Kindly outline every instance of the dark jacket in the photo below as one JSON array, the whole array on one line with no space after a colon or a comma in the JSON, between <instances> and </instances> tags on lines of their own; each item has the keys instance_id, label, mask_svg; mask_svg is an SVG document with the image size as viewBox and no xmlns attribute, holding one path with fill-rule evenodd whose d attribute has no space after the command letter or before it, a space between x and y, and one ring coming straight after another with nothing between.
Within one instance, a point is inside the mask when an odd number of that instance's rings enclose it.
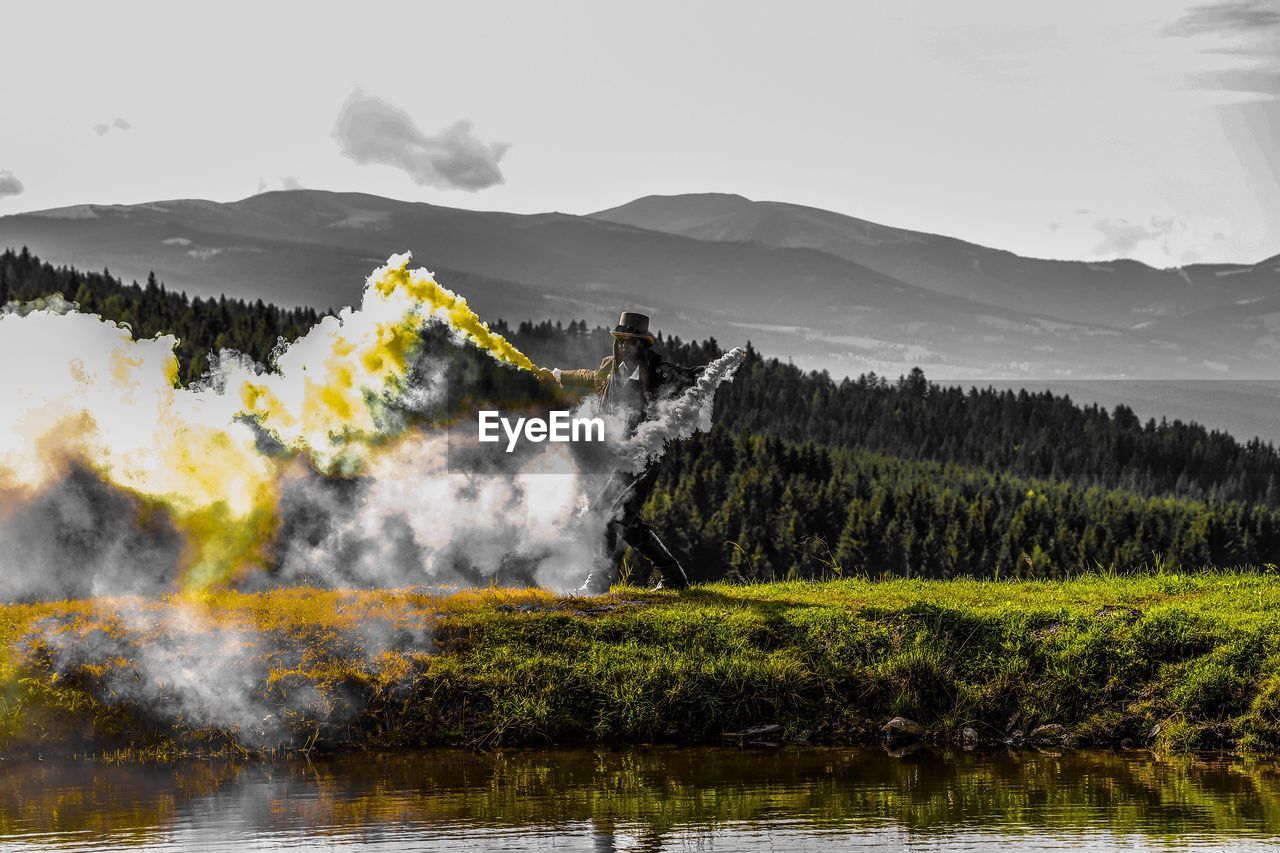
<instances>
[{"instance_id":1,"label":"dark jacket","mask_svg":"<svg viewBox=\"0 0 1280 853\"><path fill-rule=\"evenodd\" d=\"M704 367L688 367L665 361L659 353L652 349L648 349L639 380L646 404L650 403L664 390L677 392L693 384ZM604 358L598 368L561 371L560 380L562 385L568 388L591 389L605 401L609 402L611 386L617 381L625 381L626 377L614 372L614 357L610 355Z\"/></svg>"}]
</instances>

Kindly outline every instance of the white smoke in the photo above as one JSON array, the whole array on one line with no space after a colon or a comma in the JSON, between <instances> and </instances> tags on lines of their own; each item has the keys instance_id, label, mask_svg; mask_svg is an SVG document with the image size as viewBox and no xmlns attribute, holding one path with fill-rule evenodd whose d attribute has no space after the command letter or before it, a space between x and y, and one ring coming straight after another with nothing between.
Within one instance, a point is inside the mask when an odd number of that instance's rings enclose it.
<instances>
[{"instance_id":1,"label":"white smoke","mask_svg":"<svg viewBox=\"0 0 1280 853\"><path fill-rule=\"evenodd\" d=\"M583 537L576 521L584 502L584 479L541 454L509 472L465 473L451 464L446 435L429 432L401 442L373 460L360 479L340 484L314 476L299 477L285 487L281 506L286 525L278 567L261 582L288 585L307 583L329 587L474 586L496 581L564 590L577 584L591 557L590 540Z\"/></svg>"},{"instance_id":2,"label":"white smoke","mask_svg":"<svg viewBox=\"0 0 1280 853\"><path fill-rule=\"evenodd\" d=\"M455 371L461 346L474 341L495 359L530 361L488 330L453 293L441 290L424 270L407 271L407 256L397 256L372 276L361 306L326 318L295 343L278 347L268 368L238 353L218 353L206 378L189 388L176 387L175 340L170 335L135 341L129 327L83 313L59 297L0 310L0 359L14 368L0 373L0 601L108 596L94 605L114 612L105 623L74 617L47 619L27 643L26 653L58 673L81 679L102 702L129 705L145 719L178 732L220 732L254 749L296 744L298 735L341 724L361 712L368 699L359 684L322 684L302 675L290 676L316 648L376 675L387 650L428 655L434 648L430 628L363 614L340 630L302 637L259 627L248 617L212 612L198 599L156 597L177 590L193 541L257 560L215 580L246 590L303 585L327 588L463 587L496 583L575 589L598 559L608 508L591 503L612 470L639 470L661 455L665 443L710 428L715 388L731 378L746 353L737 348L709 365L690 388L658 400L634 434L620 433L615 412L603 460L584 457L559 444L493 465L452 450L439 418L452 415L446 381L467 384L473 374ZM426 335L431 322L448 318L448 336Z\"/></svg>"},{"instance_id":3,"label":"white smoke","mask_svg":"<svg viewBox=\"0 0 1280 853\"><path fill-rule=\"evenodd\" d=\"M176 568L183 548L182 535L160 514L148 513L139 498L107 483L86 468L71 465L55 486L34 493L21 489L0 489L0 601L75 598L129 594L154 595L172 591Z\"/></svg>"},{"instance_id":4,"label":"white smoke","mask_svg":"<svg viewBox=\"0 0 1280 853\"><path fill-rule=\"evenodd\" d=\"M692 386L675 395L658 399L646 419L637 426L633 435L622 441L617 449L624 470L638 470L659 457L668 441L687 438L699 431L711 429L715 392L721 383L730 381L746 356L744 348L736 347L706 366Z\"/></svg>"},{"instance_id":5,"label":"white smoke","mask_svg":"<svg viewBox=\"0 0 1280 853\"><path fill-rule=\"evenodd\" d=\"M607 508L589 505L588 496L605 472L565 471L574 461L545 452L523 460L514 472L478 474L451 470L445 434L423 431L375 456L360 478L336 481L312 470L294 469L282 493L283 527L276 571L251 575L250 585L384 588L437 585L475 585L498 579L561 589L576 587L597 553ZM144 719L180 735L227 736L251 750L299 745L306 736L350 721L364 710L369 694L357 684L325 684L305 676L288 677L307 655L362 662L363 671L376 676L388 651L430 654L436 650L428 622L417 618L408 626L374 614L353 614L347 628L319 631L307 638L260 629L247 618L212 612L195 599L107 599L113 616L100 622L73 617L47 619L24 649L61 675L90 680L86 688L103 701L129 707ZM618 465L638 469L653 461L667 442L709 427L716 386L731 379L746 353L737 348L708 365L691 387L660 401L632 436L620 437L610 449ZM104 565L120 565L131 530L128 521L109 532L94 530L102 512L84 514L90 545ZM32 512L54 526L67 521L33 504ZM122 579L91 573L97 581L120 584ZM70 490L59 489L58 501L69 500ZM97 481L81 473L82 487ZM121 498L108 492L104 505ZM55 567L56 555L43 562Z\"/></svg>"},{"instance_id":6,"label":"white smoke","mask_svg":"<svg viewBox=\"0 0 1280 853\"><path fill-rule=\"evenodd\" d=\"M216 624L190 604L159 601L149 603L125 601L105 623L82 626L55 617L38 626L29 653L48 657L48 666L65 678L85 666L102 667L102 674L86 687L117 705L133 706L145 718L182 732L213 726L223 730L244 744L259 747L281 742L285 733L278 717L255 695L266 680L267 668L260 655L261 635L221 619Z\"/></svg>"},{"instance_id":7,"label":"white smoke","mask_svg":"<svg viewBox=\"0 0 1280 853\"><path fill-rule=\"evenodd\" d=\"M513 456L502 468L486 468L451 450L446 431L420 431L372 458L358 479L335 480L307 472L294 472L282 490L281 511L284 522L275 570L251 577L251 583L287 586L305 584L330 588L453 587L491 584L536 585L556 591L576 589L599 554L602 533L609 508L591 503L612 471L639 471L660 457L667 442L686 438L711 426L715 389L730 380L747 354L737 347L706 366L692 386L655 401L647 418L628 436L623 412L600 412L598 397L585 399L575 415L605 417L609 441L603 459L575 455L564 445L542 444L534 454ZM438 404L446 370L437 361L427 358L414 374L427 375L418 407Z\"/></svg>"},{"instance_id":8,"label":"white smoke","mask_svg":"<svg viewBox=\"0 0 1280 853\"><path fill-rule=\"evenodd\" d=\"M547 452L490 463L452 452L439 420L453 416L444 390L449 382L469 393L476 369L450 376L462 347L476 341L491 357L532 367L527 358L488 330L457 295L439 287L425 270L409 270L402 254L371 275L361 306L324 319L294 343L277 347L268 368L234 352L215 355L208 376L189 388L177 387L173 336L136 340L127 326L82 313L58 296L0 311L0 359L24 369L0 372L0 597L7 600L163 592L222 584L253 588L300 583L371 588L416 585L534 584L558 590L573 588L589 570L605 519L596 517L590 500L610 471L638 471L660 455L666 442L709 428L716 385L730 378L745 354L736 349L710 364L690 388L659 401L633 435L623 434L617 412L602 459L544 444ZM426 335L430 328L447 328L447 335Z\"/></svg>"},{"instance_id":9,"label":"white smoke","mask_svg":"<svg viewBox=\"0 0 1280 853\"><path fill-rule=\"evenodd\" d=\"M346 723L365 708L368 692L355 683L327 683L290 672L306 665L303 652L313 660L328 655L375 677L388 651L430 655L436 649L427 624L401 625L377 615L353 614L349 629L319 631L307 639L265 630L192 601L173 599L115 599L102 602L109 612L88 617L46 618L27 641L26 653L62 677L74 678L101 701L128 708L148 723L164 727L179 736L186 734L228 736L247 748L264 749L295 745L320 729Z\"/></svg>"}]
</instances>

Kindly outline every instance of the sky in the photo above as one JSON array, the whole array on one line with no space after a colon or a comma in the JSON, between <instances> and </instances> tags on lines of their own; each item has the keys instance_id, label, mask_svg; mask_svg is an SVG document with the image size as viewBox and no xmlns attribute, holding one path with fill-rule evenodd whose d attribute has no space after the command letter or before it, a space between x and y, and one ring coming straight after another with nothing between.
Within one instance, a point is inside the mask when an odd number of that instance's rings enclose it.
<instances>
[{"instance_id":1,"label":"sky","mask_svg":"<svg viewBox=\"0 0 1280 853\"><path fill-rule=\"evenodd\" d=\"M268 3L0 2L7 33L0 57L0 215L82 203L135 203L173 198L241 199L263 190L302 188L356 191L472 209L587 213L651 194L726 192L829 209L876 222L949 235L1042 258L1134 258L1162 267L1201 261L1253 262L1280 252L1280 0L1239 0L1206 4L1158 0L814 2L557 2Z\"/></svg>"}]
</instances>

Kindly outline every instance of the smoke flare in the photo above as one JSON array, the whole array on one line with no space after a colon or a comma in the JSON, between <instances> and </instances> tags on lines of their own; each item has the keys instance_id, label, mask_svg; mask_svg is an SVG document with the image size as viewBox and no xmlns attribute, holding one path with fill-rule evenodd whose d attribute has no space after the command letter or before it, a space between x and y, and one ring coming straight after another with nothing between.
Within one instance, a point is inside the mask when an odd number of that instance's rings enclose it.
<instances>
[{"instance_id":1,"label":"smoke flare","mask_svg":"<svg viewBox=\"0 0 1280 853\"><path fill-rule=\"evenodd\" d=\"M722 382L730 381L747 354L742 347L735 347L706 366L692 386L671 397L657 400L649 418L639 424L631 437L621 444L619 455L625 466L637 471L650 461L660 456L667 441L688 437L697 431L710 430L715 391Z\"/></svg>"}]
</instances>

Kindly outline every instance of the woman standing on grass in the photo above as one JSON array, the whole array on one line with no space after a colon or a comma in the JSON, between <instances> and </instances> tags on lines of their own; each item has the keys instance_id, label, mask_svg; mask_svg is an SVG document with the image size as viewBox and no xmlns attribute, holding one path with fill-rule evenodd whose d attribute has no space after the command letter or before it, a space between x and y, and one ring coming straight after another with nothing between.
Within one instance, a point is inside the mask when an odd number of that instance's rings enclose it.
<instances>
[{"instance_id":1,"label":"woman standing on grass","mask_svg":"<svg viewBox=\"0 0 1280 853\"><path fill-rule=\"evenodd\" d=\"M593 390L600 397L604 406L623 414L628 435L649 416L652 405L660 394L692 385L701 369L681 366L665 361L653 347L654 337L649 330L649 316L635 312L622 312L618 325L610 331L614 339L613 354L604 358L598 368L545 371L543 375L567 387ZM596 503L609 519L605 532L604 562L589 574L581 591L592 594L604 593L617 577L622 554L619 539L649 560L661 577L654 589L682 589L688 586L687 576L679 561L663 543L652 526L640 518L640 512L656 482L660 461L654 458L639 472L614 472Z\"/></svg>"}]
</instances>

